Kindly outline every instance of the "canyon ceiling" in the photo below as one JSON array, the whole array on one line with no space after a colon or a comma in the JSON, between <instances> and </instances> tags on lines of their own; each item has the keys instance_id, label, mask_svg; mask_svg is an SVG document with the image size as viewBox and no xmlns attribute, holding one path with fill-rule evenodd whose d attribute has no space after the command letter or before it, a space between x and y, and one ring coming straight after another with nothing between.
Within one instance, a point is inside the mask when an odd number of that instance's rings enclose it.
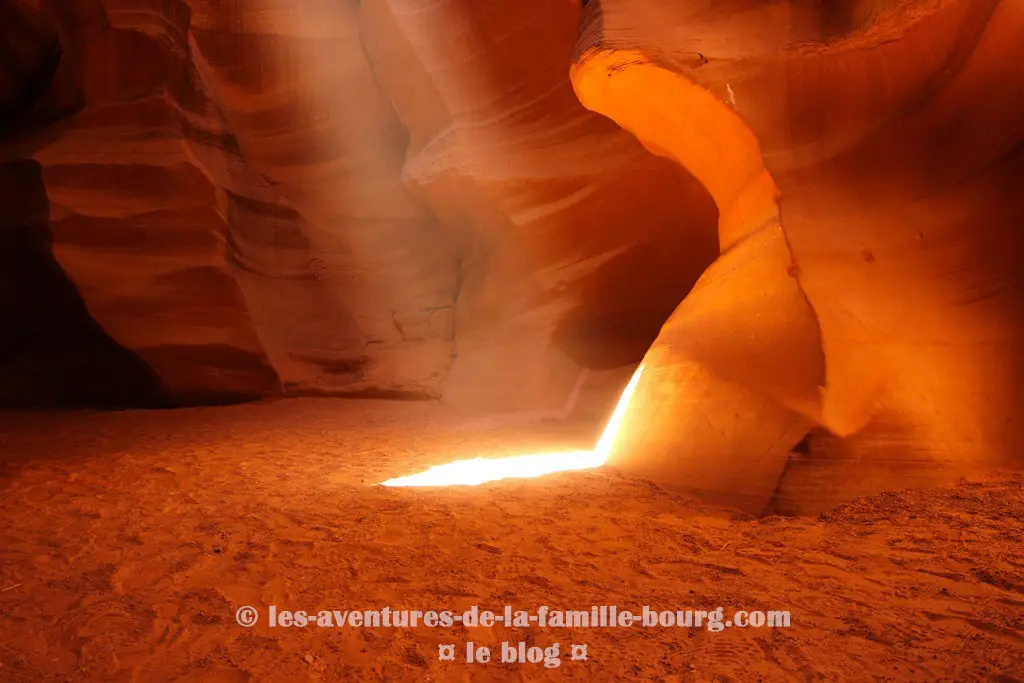
<instances>
[{"instance_id":1,"label":"canyon ceiling","mask_svg":"<svg viewBox=\"0 0 1024 683\"><path fill-rule=\"evenodd\" d=\"M1024 248L1024 3L1013 0L527 0L8 0L0 6L0 403L9 406L171 406L253 399L281 394L431 399L482 413L557 414L581 387L606 408L641 358L646 366L613 462L629 471L761 510L809 511L892 482L923 484L1021 460L1022 265Z\"/></svg>"}]
</instances>

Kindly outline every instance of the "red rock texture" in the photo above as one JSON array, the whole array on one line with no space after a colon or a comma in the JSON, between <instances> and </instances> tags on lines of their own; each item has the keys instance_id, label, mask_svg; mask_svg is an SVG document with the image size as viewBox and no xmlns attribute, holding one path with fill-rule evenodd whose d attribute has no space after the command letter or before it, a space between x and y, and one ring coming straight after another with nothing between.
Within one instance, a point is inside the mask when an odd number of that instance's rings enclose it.
<instances>
[{"instance_id":1,"label":"red rock texture","mask_svg":"<svg viewBox=\"0 0 1024 683\"><path fill-rule=\"evenodd\" d=\"M78 113L61 117L24 116L43 141L27 150L22 129L4 144L41 165L55 257L80 293L91 315L113 339L154 368L171 402L186 403L289 393L445 398L453 404L504 411L560 408L584 368L613 368L638 361L664 320L716 254L714 204L699 183L676 165L648 154L633 137L577 102L567 77L579 10L568 3L494 4L395 2L337 3L248 0L233 3L80 0L15 6L12 16L35 27L36 43L22 49L3 87L26 92L17 75L32 74L32 105L66 90ZM59 77L48 81L42 67L59 47Z\"/></svg>"}]
</instances>

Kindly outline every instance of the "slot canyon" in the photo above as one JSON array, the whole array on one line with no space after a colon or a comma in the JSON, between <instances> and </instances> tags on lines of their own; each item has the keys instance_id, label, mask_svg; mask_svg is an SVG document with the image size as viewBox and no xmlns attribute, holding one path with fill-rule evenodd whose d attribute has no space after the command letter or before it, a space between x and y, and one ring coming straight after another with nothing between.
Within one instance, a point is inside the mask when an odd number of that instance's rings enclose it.
<instances>
[{"instance_id":1,"label":"slot canyon","mask_svg":"<svg viewBox=\"0 0 1024 683\"><path fill-rule=\"evenodd\" d=\"M327 681L928 681L1024 682L1024 0L0 0L0 681L200 682Z\"/></svg>"}]
</instances>

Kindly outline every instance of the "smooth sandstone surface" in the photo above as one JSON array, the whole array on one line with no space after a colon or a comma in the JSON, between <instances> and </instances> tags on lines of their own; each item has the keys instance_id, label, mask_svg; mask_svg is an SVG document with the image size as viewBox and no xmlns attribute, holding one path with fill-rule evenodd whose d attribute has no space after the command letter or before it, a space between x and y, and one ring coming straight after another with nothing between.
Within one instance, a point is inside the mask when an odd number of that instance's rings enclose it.
<instances>
[{"instance_id":1,"label":"smooth sandstone surface","mask_svg":"<svg viewBox=\"0 0 1024 683\"><path fill-rule=\"evenodd\" d=\"M787 423L799 414L822 427L802 448L811 456L792 460L774 504L806 511L850 492L950 478L963 468L1019 462L1021 433L1022 279L1024 199L1019 191L1024 163L1024 70L1019 36L1024 23L1024 6L1016 2L718 3L601 0L585 7L572 78L582 102L635 133L649 149L686 165L709 189L721 209L722 264L734 263L727 277L714 278L715 266L669 320L650 353L652 370L639 390L631 419L645 427L619 457L621 467L648 470L663 451L673 453L671 466L652 466L660 476L683 486L731 492L744 490L766 505L768 487L748 483L750 460L775 457ZM678 430L678 416L658 411L656 393L690 393L689 366L700 367L699 392L730 397L738 384L759 394L719 409L706 400L690 409L708 414L704 428ZM698 447L732 407L757 409L759 425L713 450ZM741 295L743 280L773 299L751 316ZM753 343L774 363L737 362L736 350ZM714 459L714 475L689 476L688 463ZM712 347L696 329L729 331L725 342ZM781 227L777 249L756 245ZM758 406L765 401L792 411L774 416Z\"/></svg>"}]
</instances>

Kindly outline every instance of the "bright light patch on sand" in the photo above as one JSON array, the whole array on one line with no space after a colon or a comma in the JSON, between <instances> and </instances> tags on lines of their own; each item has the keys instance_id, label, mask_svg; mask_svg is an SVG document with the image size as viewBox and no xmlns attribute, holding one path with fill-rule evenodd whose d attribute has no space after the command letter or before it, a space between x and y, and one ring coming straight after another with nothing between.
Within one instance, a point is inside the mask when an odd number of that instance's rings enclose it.
<instances>
[{"instance_id":1,"label":"bright light patch on sand","mask_svg":"<svg viewBox=\"0 0 1024 683\"><path fill-rule=\"evenodd\" d=\"M594 449L577 451L532 454L493 459L479 458L458 461L432 467L420 473L384 481L379 485L395 487L425 486L475 485L498 480L516 478L532 478L557 472L594 468L603 464L609 456L630 401L644 369L642 363L637 369L622 394L611 417Z\"/></svg>"}]
</instances>

